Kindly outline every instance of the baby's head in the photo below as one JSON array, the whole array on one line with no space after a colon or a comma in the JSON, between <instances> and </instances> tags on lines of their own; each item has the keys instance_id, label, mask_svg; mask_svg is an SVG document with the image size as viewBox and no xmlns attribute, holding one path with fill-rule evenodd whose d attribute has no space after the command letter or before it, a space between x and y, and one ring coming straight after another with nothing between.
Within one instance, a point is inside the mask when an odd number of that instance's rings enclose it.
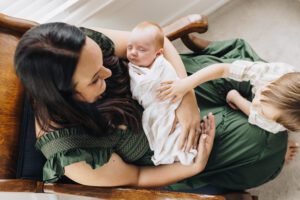
<instances>
[{"instance_id":1,"label":"baby's head","mask_svg":"<svg viewBox=\"0 0 300 200\"><path fill-rule=\"evenodd\" d=\"M154 61L157 56L163 53L164 37L164 35L162 29L157 24L150 22L143 22L139 24L132 30L128 43L127 48L127 57L130 62L136 65L143 67L150 67Z\"/></svg>"},{"instance_id":2,"label":"baby's head","mask_svg":"<svg viewBox=\"0 0 300 200\"><path fill-rule=\"evenodd\" d=\"M265 108L265 113L262 113L266 116L270 116L268 118L273 120L282 125L289 130L295 132L300 132L300 72L289 73L284 75L275 81L266 86L264 90L261 92L261 96L260 100L263 108Z\"/></svg>"}]
</instances>

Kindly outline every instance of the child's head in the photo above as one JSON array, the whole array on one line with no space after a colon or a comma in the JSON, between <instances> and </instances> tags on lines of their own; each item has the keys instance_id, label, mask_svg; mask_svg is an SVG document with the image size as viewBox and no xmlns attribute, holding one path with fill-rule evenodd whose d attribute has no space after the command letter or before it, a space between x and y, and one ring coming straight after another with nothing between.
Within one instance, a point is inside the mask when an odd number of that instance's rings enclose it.
<instances>
[{"instance_id":1,"label":"child's head","mask_svg":"<svg viewBox=\"0 0 300 200\"><path fill-rule=\"evenodd\" d=\"M154 61L157 56L158 55L162 54L163 50L164 40L164 35L162 29L157 24L150 22L143 22L139 24L132 30L128 43L127 48L127 57L130 62L136 65L143 67L150 67L151 65Z\"/></svg>"},{"instance_id":2,"label":"child's head","mask_svg":"<svg viewBox=\"0 0 300 200\"><path fill-rule=\"evenodd\" d=\"M286 128L291 131L300 132L300 72L289 73L284 75L275 81L266 86L266 89L262 91L261 96L261 103L267 105L271 108L278 112L273 112L273 118L277 123L281 124Z\"/></svg>"}]
</instances>

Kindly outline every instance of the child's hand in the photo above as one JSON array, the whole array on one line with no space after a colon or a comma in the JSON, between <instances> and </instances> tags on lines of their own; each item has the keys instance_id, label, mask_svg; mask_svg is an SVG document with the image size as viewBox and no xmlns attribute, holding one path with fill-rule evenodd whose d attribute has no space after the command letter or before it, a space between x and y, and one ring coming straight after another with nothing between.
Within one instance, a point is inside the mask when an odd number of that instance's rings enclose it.
<instances>
[{"instance_id":1,"label":"child's hand","mask_svg":"<svg viewBox=\"0 0 300 200\"><path fill-rule=\"evenodd\" d=\"M171 100L173 103L183 98L183 97L189 90L188 86L187 88L187 82L186 84L185 79L177 79L179 80L161 82L160 86L157 90L158 94L157 97L161 100L171 99Z\"/></svg>"},{"instance_id":2,"label":"child's hand","mask_svg":"<svg viewBox=\"0 0 300 200\"><path fill-rule=\"evenodd\" d=\"M232 109L236 110L239 108L235 105L237 104L235 103L237 98L241 96L239 92L237 90L233 89L234 90L231 90L227 93L226 100L229 105Z\"/></svg>"},{"instance_id":3,"label":"child's hand","mask_svg":"<svg viewBox=\"0 0 300 200\"><path fill-rule=\"evenodd\" d=\"M209 116L204 118L204 122L201 123L201 135L199 141L198 148L198 152L194 162L192 165L195 168L196 172L201 173L199 172L203 171L206 165L210 154L212 149L215 136L215 121L214 117L211 113L208 115Z\"/></svg>"}]
</instances>

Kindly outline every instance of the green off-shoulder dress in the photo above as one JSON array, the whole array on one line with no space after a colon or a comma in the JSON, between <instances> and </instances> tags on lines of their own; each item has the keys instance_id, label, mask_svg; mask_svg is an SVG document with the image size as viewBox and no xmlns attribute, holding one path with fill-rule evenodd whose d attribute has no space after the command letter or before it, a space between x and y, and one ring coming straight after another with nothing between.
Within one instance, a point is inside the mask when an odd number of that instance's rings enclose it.
<instances>
[{"instance_id":1,"label":"green off-shoulder dress","mask_svg":"<svg viewBox=\"0 0 300 200\"><path fill-rule=\"evenodd\" d=\"M216 121L216 136L211 154L207 165L204 171L197 175L169 186L168 189L177 190L193 189L208 185L231 189L245 189L257 186L266 182L276 177L281 170L284 162L284 157L287 146L287 133L285 132L274 134L267 132L256 126L249 124L247 117L242 113L227 106L225 99L227 92L231 89L235 88L245 97L251 100L252 96L250 82L237 82L226 79L218 79L203 84L195 89L198 104L201 110L201 115L204 116L211 112L215 115ZM61 178L64 174L64 167L73 163L84 161L94 168L100 167L104 164L108 162L112 153L116 153L122 157L125 162L132 163L138 165L153 165L151 157L154 153L150 150L145 134L134 134L129 128L127 131L120 131L113 134L108 137L95 137L88 135L81 127L75 127L71 128L65 128L47 133L37 139L36 148L41 151L47 159L43 169L43 178L45 182L54 182ZM230 63L237 59L243 59L255 61L261 60L246 42L240 39L231 40L212 43L200 53L188 54L180 55L185 65L187 72L191 74L211 64L221 62ZM101 33L84 28L80 28L84 33L98 43L102 50L104 59L114 53L114 45L112 41Z\"/></svg>"}]
</instances>

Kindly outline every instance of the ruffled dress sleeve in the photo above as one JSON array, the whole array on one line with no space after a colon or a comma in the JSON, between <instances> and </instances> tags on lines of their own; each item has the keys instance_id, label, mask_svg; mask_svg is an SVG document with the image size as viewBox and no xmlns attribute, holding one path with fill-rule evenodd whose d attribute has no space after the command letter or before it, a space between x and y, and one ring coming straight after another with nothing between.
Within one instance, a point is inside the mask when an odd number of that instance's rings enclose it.
<instances>
[{"instance_id":1,"label":"ruffled dress sleeve","mask_svg":"<svg viewBox=\"0 0 300 200\"><path fill-rule=\"evenodd\" d=\"M44 182L55 182L59 179L64 175L64 167L73 163L84 161L88 164L94 169L103 165L108 162L111 156L113 151L113 147L118 140L118 136L115 135L105 139L98 137L92 136L84 133L81 128L77 128L67 128L59 129L55 131L47 133L37 139L36 144L36 149L41 151L47 159L47 160L43 168L43 178Z\"/></svg>"}]
</instances>

